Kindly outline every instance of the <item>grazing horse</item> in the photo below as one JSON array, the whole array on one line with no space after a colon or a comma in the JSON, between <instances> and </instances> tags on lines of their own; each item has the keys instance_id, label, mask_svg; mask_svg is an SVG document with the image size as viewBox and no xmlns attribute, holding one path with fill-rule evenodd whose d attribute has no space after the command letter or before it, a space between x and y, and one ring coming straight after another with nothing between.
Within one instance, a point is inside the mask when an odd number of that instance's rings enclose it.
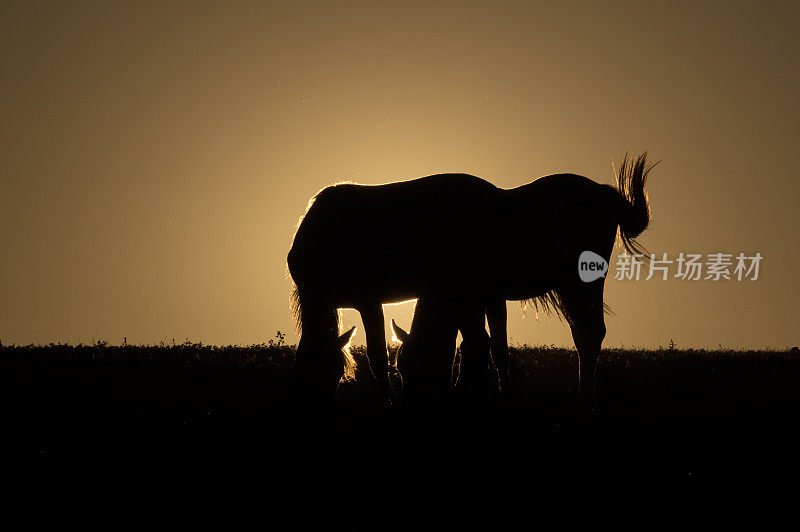
<instances>
[{"instance_id":1,"label":"grazing horse","mask_svg":"<svg viewBox=\"0 0 800 532\"><path fill-rule=\"evenodd\" d=\"M600 184L578 174L549 175L517 188L501 189L480 178L465 174L440 174L403 182L378 185L339 184L327 187L313 198L297 229L288 258L288 270L295 284L294 309L301 336L296 355L294 382L297 392L309 397L332 397L342 376L351 369L352 361L345 348L354 330L339 335L338 308L354 308L360 312L367 336L367 355L381 395L388 404L392 398L382 304L414 299L446 302L458 321L474 319L490 301L523 300L563 313L570 327L579 356L579 398L593 397L596 362L605 333L603 296L604 276L587 283L580 279L578 267L580 253L590 250L609 262L618 229L623 246L633 254L640 249L634 239L648 227L650 216L644 185L649 169L645 153L632 161L626 155L617 171L617 187ZM489 338L483 326L464 325L461 329L464 340L476 353L488 351Z\"/></svg>"},{"instance_id":2,"label":"grazing horse","mask_svg":"<svg viewBox=\"0 0 800 532\"><path fill-rule=\"evenodd\" d=\"M400 374L404 395L412 400L430 397L450 390L453 384L453 368L457 332L467 327L474 327L479 329L477 334L467 335L473 337L478 336L484 327L484 314L488 317L491 342L491 353L498 371L501 391L506 391L508 386L508 350L506 328L506 309L504 300L494 301L484 309L475 308L476 314L469 316L462 312L460 322L456 319L456 315L447 303L421 299L417 302L409 333L392 321L393 334L402 343L390 358L390 367ZM469 395L480 395L487 391L488 352L463 341L461 346L462 360L457 384Z\"/></svg>"}]
</instances>

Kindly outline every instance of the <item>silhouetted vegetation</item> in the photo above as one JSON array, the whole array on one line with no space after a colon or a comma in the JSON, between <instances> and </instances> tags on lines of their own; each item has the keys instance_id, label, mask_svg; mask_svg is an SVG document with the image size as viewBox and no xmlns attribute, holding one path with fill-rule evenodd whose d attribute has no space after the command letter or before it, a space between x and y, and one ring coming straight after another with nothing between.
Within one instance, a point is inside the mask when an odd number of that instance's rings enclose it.
<instances>
[{"instance_id":1,"label":"silhouetted vegetation","mask_svg":"<svg viewBox=\"0 0 800 532\"><path fill-rule=\"evenodd\" d=\"M190 342L149 345L109 345L104 341L74 346L65 344L0 346L0 362L4 376L15 382L5 384L12 389L24 374L39 383L44 376L72 375L91 385L103 386L110 379L133 382L140 378L173 378L178 380L163 383L169 387L176 387L193 380L239 379L252 385L256 394L278 398L287 392L291 378L295 346L286 345L278 332L280 340L248 346L214 346ZM794 396L795 383L800 376L800 355L796 348L784 350L733 350L677 349L673 346L661 349L612 348L602 350L598 373L598 393L601 404L620 401L674 403L685 400L755 403L783 395ZM512 398L518 401L570 402L575 392L576 349L541 346L510 346L513 385ZM339 397L354 401L370 401L373 386L365 346L353 346L350 351L357 363L356 379L340 383ZM396 349L397 345L389 344L389 351ZM497 396L496 386L491 396Z\"/></svg>"},{"instance_id":2,"label":"silhouetted vegetation","mask_svg":"<svg viewBox=\"0 0 800 532\"><path fill-rule=\"evenodd\" d=\"M620 396L664 399L693 396L708 396L725 391L739 395L756 389L773 395L777 390L769 384L795 377L800 370L800 354L796 348L783 350L677 349L673 347L657 349L615 348L602 350L598 378L601 394L616 398ZM295 346L285 344L279 331L280 340L246 346L216 346L190 342L149 345L109 345L104 340L87 345L50 344L46 345L0 345L0 364L6 366L39 368L70 367L77 369L134 369L229 372L243 370L258 375L264 385L275 385L282 389L286 388L291 378ZM576 349L533 345L510 346L515 396L569 400L575 389ZM369 364L364 346L351 346L351 353L358 364L355 380L341 383L340 388L358 392L370 388ZM396 344L388 344L389 352L398 348Z\"/></svg>"},{"instance_id":3,"label":"silhouetted vegetation","mask_svg":"<svg viewBox=\"0 0 800 532\"><path fill-rule=\"evenodd\" d=\"M513 388L509 398L492 397L487 403L435 405L427 412L384 411L379 407L363 347L352 348L359 367L356 381L342 383L334 410L321 420L286 415L294 352L280 337L263 345L218 347L189 342L150 346L94 344L0 347L0 414L3 428L2 451L12 465L6 472L20 493L35 493L29 500L61 505L58 512L40 515L85 517L83 501L91 500L91 515L151 520L157 507L181 522L191 518L203 524L260 523L266 525L368 524L395 514L394 524L426 520L433 524L498 526L531 523L546 527L593 523L615 524L645 514L667 528L691 524L731 522L735 514L721 512L722 505L756 508L779 506L797 492L785 486L800 473L797 382L800 377L800 354L797 350L755 351L677 349L674 345L658 350L604 349L598 371L598 410L591 418L575 406L576 351L551 347L517 346L511 349ZM215 512L224 496L235 498L237 511ZM189 500L193 510L187 512L178 500Z\"/></svg>"}]
</instances>

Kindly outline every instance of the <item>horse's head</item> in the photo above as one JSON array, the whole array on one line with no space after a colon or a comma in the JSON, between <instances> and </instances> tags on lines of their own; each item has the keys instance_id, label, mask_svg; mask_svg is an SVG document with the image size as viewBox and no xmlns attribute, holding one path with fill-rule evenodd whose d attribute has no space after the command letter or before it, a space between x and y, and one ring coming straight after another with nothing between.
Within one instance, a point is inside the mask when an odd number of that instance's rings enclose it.
<instances>
[{"instance_id":1,"label":"horse's head","mask_svg":"<svg viewBox=\"0 0 800 532\"><path fill-rule=\"evenodd\" d=\"M421 398L444 392L449 388L451 377L452 365L455 349L455 337L450 335L447 330L429 330L423 335L412 326L412 332L408 333L396 324L393 319L392 324L394 335L401 344L390 359L390 366L396 369L402 377L401 381L404 394L410 398Z\"/></svg>"},{"instance_id":2,"label":"horse's head","mask_svg":"<svg viewBox=\"0 0 800 532\"><path fill-rule=\"evenodd\" d=\"M302 335L296 351L296 358L294 370L294 382L297 393L309 399L329 400L334 397L339 383L345 373L351 370L353 363L347 349L356 326L339 336L336 332L324 336Z\"/></svg>"}]
</instances>

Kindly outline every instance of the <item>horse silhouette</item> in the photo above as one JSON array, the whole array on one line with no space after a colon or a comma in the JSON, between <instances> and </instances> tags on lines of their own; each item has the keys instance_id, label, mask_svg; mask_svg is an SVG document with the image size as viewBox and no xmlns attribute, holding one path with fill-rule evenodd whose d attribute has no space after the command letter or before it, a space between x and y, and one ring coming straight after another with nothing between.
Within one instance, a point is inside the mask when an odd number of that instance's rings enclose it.
<instances>
[{"instance_id":1,"label":"horse silhouette","mask_svg":"<svg viewBox=\"0 0 800 532\"><path fill-rule=\"evenodd\" d=\"M474 316L463 316L460 323L447 303L421 299L417 302L409 333L392 321L394 334L401 344L390 357L390 370L400 375L400 381L407 400L418 401L444 394L457 384L464 394L475 397L484 395L488 389L488 353L484 346L462 342L461 348L462 356L458 375L453 374L457 332L471 326L479 329L476 335L467 331L466 337L476 337L484 327L484 315L488 317L491 342L491 352L498 371L501 391L508 389L508 354L505 300L497 300Z\"/></svg>"},{"instance_id":2,"label":"horse silhouette","mask_svg":"<svg viewBox=\"0 0 800 532\"><path fill-rule=\"evenodd\" d=\"M340 335L338 308L354 308L360 313L367 337L367 356L382 399L389 404L392 399L382 305L416 298L447 307L459 325L464 341L474 353L488 352L489 337L483 326L483 311L492 301L523 300L564 315L570 327L579 357L578 397L593 397L596 362L605 334L603 292L605 277L586 283L579 278L578 261L581 252L591 251L609 261L618 229L623 247L633 254L641 251L635 239L648 227L650 216L644 181L654 165L646 165L646 153L632 160L626 155L618 168L615 188L575 174L553 174L512 189L501 189L478 177L466 174L439 174L408 181L378 185L338 184L323 189L311 201L296 231L288 257L288 269L294 283L293 308L301 336L296 353L294 385L298 394L310 399L332 398L341 378L352 371L352 359L346 349L354 329ZM480 327L469 323L480 316Z\"/></svg>"}]
</instances>

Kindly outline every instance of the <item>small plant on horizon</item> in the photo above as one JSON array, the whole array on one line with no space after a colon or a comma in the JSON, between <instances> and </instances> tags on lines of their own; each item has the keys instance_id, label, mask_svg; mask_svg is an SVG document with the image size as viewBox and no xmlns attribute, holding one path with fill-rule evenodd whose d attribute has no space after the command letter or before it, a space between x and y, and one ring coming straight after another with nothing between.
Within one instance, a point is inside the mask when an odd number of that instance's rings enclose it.
<instances>
[{"instance_id":1,"label":"small plant on horizon","mask_svg":"<svg viewBox=\"0 0 800 532\"><path fill-rule=\"evenodd\" d=\"M670 339L670 341L668 345L668 349L671 351L674 351L676 346L676 345L673 339Z\"/></svg>"},{"instance_id":2,"label":"small plant on horizon","mask_svg":"<svg viewBox=\"0 0 800 532\"><path fill-rule=\"evenodd\" d=\"M268 347L282 347L286 345L285 340L285 334L279 330L275 334L275 339L268 340Z\"/></svg>"}]
</instances>

